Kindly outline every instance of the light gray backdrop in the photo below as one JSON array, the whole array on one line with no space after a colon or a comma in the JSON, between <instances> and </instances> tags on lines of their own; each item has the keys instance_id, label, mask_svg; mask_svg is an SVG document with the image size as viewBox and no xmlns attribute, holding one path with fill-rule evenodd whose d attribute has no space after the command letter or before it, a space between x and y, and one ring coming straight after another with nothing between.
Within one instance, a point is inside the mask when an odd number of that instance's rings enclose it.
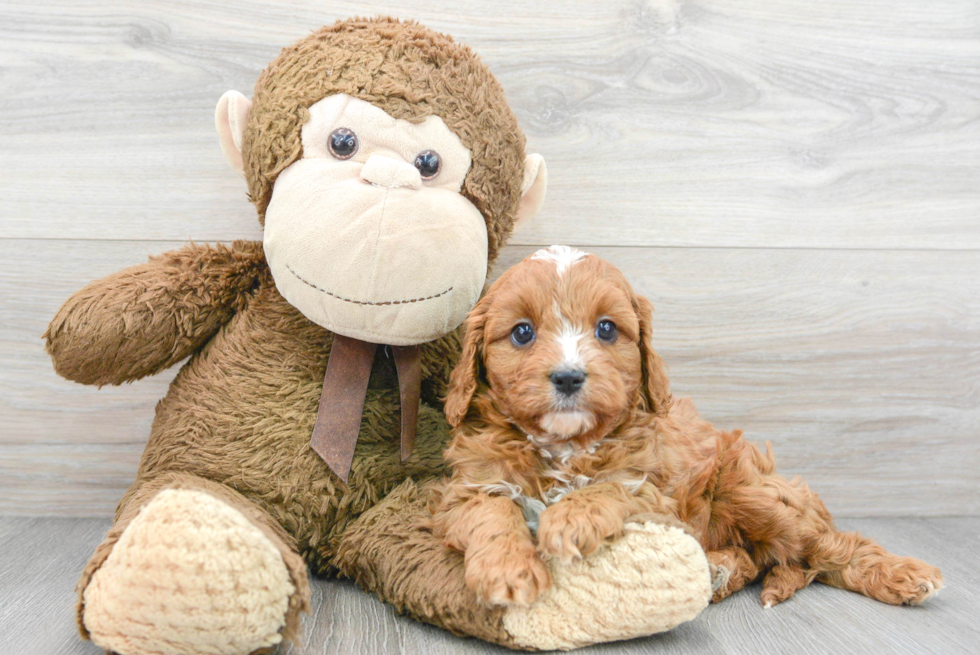
<instances>
[{"instance_id":1,"label":"light gray backdrop","mask_svg":"<svg viewBox=\"0 0 980 655\"><path fill-rule=\"evenodd\" d=\"M974 0L664 1L308 2L216 1L212 2L35 0L0 4L0 513L107 516L134 475L154 412L174 372L124 387L98 390L66 382L54 374L39 337L60 303L82 284L185 242L261 237L242 182L221 158L213 125L213 105L227 88L249 93L259 72L285 44L336 18L383 13L416 18L473 46L500 77L534 150L548 161L551 185L543 213L505 250L496 273L541 246L562 242L588 249L616 263L657 307L655 341L670 367L675 393L694 396L704 414L725 428L743 427L753 441L772 440L782 472L805 476L835 514L843 516L977 514L980 510L980 49L980 5Z\"/></svg>"}]
</instances>

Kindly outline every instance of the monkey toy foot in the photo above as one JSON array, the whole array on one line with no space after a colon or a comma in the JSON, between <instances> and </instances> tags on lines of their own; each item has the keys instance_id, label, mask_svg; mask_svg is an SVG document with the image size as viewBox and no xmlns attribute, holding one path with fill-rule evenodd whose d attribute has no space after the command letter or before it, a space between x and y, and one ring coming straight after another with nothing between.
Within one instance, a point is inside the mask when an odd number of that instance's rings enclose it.
<instances>
[{"instance_id":1,"label":"monkey toy foot","mask_svg":"<svg viewBox=\"0 0 980 655\"><path fill-rule=\"evenodd\" d=\"M445 546L431 531L425 487L408 480L348 527L338 549L337 562L341 573L356 580L363 587L413 617L460 634L472 635L517 650L566 650L598 643L632 638L662 632L694 618L708 605L712 592L708 561L697 540L671 517L644 517L643 521L626 523L624 535L585 557L567 564L550 557L547 564L552 583L532 604L501 607L487 604L466 584L464 555Z\"/></svg>"},{"instance_id":2,"label":"monkey toy foot","mask_svg":"<svg viewBox=\"0 0 980 655\"><path fill-rule=\"evenodd\" d=\"M540 650L568 650L598 643L645 636L665 631L694 618L707 606L711 595L711 582L708 563L697 541L680 527L655 520L627 523L622 537L582 559L566 565L557 559L549 559L549 570L554 584L531 606L507 608L501 618L503 630L518 648Z\"/></svg>"},{"instance_id":3,"label":"monkey toy foot","mask_svg":"<svg viewBox=\"0 0 980 655\"><path fill-rule=\"evenodd\" d=\"M98 569L92 574L81 593L80 623L92 641L102 648L123 655L188 655L205 652L220 655L244 655L275 646L282 640L292 597L298 588L277 544L237 509L210 494L197 489L173 488L160 491L127 525Z\"/></svg>"}]
</instances>

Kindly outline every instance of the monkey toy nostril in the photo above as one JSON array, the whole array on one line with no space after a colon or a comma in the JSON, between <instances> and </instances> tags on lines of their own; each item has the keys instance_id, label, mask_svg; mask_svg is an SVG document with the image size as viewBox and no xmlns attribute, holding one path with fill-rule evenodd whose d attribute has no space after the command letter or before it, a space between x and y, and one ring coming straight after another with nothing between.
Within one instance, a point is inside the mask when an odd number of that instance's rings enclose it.
<instances>
[{"instance_id":1,"label":"monkey toy nostril","mask_svg":"<svg viewBox=\"0 0 980 655\"><path fill-rule=\"evenodd\" d=\"M577 392L581 387L584 382L586 376L584 372L576 370L563 370L550 374L550 380L559 392L566 395L571 395Z\"/></svg>"}]
</instances>

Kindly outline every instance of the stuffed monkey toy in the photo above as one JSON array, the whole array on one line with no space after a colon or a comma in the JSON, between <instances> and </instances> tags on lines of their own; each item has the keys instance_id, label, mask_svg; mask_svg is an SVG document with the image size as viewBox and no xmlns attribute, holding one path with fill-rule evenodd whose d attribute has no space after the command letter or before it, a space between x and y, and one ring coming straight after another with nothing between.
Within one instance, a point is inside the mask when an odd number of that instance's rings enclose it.
<instances>
[{"instance_id":1,"label":"stuffed monkey toy","mask_svg":"<svg viewBox=\"0 0 980 655\"><path fill-rule=\"evenodd\" d=\"M233 91L223 95L215 112L221 147L231 166L243 175L264 230L264 242L185 246L90 284L69 298L44 334L57 373L71 380L97 386L135 381L188 358L159 405L135 481L118 505L114 524L85 567L78 585L77 617L81 635L121 655L235 654L266 652L299 634L301 613L309 609L308 569L318 574L344 573L416 619L520 649L564 648L662 631L699 613L711 595L705 555L682 526L648 521L584 562L554 571L554 587L531 607L487 607L463 582L463 556L440 543L426 530L425 481L447 473L441 454L450 433L440 405L461 346L456 329L484 290L487 272L517 221L533 217L543 201L547 174L541 157L524 153L525 139L497 81L470 49L414 23L384 19L338 21L285 48L260 76L251 100Z\"/></svg>"}]
</instances>

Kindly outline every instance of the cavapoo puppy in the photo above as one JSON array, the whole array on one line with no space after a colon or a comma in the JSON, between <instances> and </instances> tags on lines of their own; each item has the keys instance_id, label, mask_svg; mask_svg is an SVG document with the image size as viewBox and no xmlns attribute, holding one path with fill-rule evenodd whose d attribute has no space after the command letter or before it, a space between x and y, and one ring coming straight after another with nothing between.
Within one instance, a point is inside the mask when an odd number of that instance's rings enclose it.
<instances>
[{"instance_id":1,"label":"cavapoo puppy","mask_svg":"<svg viewBox=\"0 0 980 655\"><path fill-rule=\"evenodd\" d=\"M736 432L722 432L700 417L689 399L672 399L663 363L651 344L652 305L634 292L620 270L595 256L560 245L539 251L504 273L468 316L462 358L453 373L444 409L455 432L445 455L455 470L432 497L433 531L451 547L465 553L466 583L489 604L528 604L551 583L542 556L568 561L585 556L621 535L626 521L660 516L682 521L691 526L707 555L713 574L715 602L764 575L762 601L767 607L787 599L814 579L892 604L919 604L943 586L940 570L916 559L893 555L865 536L837 531L825 506L800 479L787 480L776 474L771 449L762 452Z\"/></svg>"}]
</instances>

